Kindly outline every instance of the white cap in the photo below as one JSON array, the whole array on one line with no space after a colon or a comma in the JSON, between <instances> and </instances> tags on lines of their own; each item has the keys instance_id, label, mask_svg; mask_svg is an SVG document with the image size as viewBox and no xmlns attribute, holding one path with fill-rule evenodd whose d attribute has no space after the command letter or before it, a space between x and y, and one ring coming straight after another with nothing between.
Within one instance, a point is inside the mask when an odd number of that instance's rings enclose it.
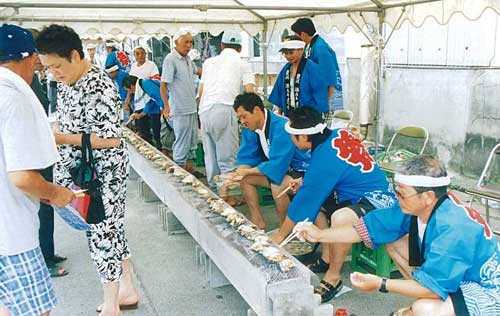
<instances>
[{"instance_id":1,"label":"white cap","mask_svg":"<svg viewBox=\"0 0 500 316\"><path fill-rule=\"evenodd\" d=\"M118 46L117 43L111 40L108 40L105 42L105 46L108 47L116 47Z\"/></svg>"},{"instance_id":2,"label":"white cap","mask_svg":"<svg viewBox=\"0 0 500 316\"><path fill-rule=\"evenodd\" d=\"M138 45L134 47L132 51L134 54L135 52L135 50L141 48L139 49L143 49L147 54L148 50L149 49L145 49L147 48L141 45Z\"/></svg>"},{"instance_id":3,"label":"white cap","mask_svg":"<svg viewBox=\"0 0 500 316\"><path fill-rule=\"evenodd\" d=\"M225 30L223 34L221 42L225 44L230 44L241 45L241 36L239 32L231 30Z\"/></svg>"},{"instance_id":4,"label":"white cap","mask_svg":"<svg viewBox=\"0 0 500 316\"><path fill-rule=\"evenodd\" d=\"M181 28L174 34L173 39L175 41L176 41L181 37L187 34L189 34L193 35L193 33L191 29L187 28Z\"/></svg>"},{"instance_id":5,"label":"white cap","mask_svg":"<svg viewBox=\"0 0 500 316\"><path fill-rule=\"evenodd\" d=\"M89 49L96 49L96 45L94 44L88 44L86 47L87 51Z\"/></svg>"},{"instance_id":6,"label":"white cap","mask_svg":"<svg viewBox=\"0 0 500 316\"><path fill-rule=\"evenodd\" d=\"M281 42L279 46L280 47L279 51L281 51L285 49L303 49L305 46L305 42L298 40L289 40L287 41Z\"/></svg>"}]
</instances>

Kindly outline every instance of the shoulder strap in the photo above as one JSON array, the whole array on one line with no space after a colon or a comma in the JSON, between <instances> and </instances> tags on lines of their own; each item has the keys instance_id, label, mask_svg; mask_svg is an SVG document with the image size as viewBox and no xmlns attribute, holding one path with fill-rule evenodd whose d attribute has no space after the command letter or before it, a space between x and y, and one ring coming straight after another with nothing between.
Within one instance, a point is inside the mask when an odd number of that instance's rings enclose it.
<instances>
[{"instance_id":1,"label":"shoulder strap","mask_svg":"<svg viewBox=\"0 0 500 316\"><path fill-rule=\"evenodd\" d=\"M91 144L90 139L90 134L88 134L84 133L83 135L82 133L82 148L81 146L82 154L82 161L89 164L93 167L93 157Z\"/></svg>"}]
</instances>

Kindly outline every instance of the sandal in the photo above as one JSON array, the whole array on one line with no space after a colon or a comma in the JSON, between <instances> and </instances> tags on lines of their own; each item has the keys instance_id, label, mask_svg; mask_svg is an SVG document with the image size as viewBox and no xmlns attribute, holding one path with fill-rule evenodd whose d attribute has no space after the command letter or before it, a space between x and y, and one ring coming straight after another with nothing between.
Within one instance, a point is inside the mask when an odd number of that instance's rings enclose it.
<instances>
[{"instance_id":1,"label":"sandal","mask_svg":"<svg viewBox=\"0 0 500 316\"><path fill-rule=\"evenodd\" d=\"M313 273L323 273L328 271L329 267L329 263L325 262L320 256L315 262L307 266Z\"/></svg>"},{"instance_id":2,"label":"sandal","mask_svg":"<svg viewBox=\"0 0 500 316\"><path fill-rule=\"evenodd\" d=\"M336 285L334 285L324 280L322 280L320 286L314 289L315 293L320 295L321 297L321 303L324 303L329 301L334 298L343 287L343 283L342 280L339 280Z\"/></svg>"},{"instance_id":3,"label":"sandal","mask_svg":"<svg viewBox=\"0 0 500 316\"><path fill-rule=\"evenodd\" d=\"M390 316L404 316L406 312L410 311L413 309L410 307L403 307L405 308L401 308L391 313Z\"/></svg>"},{"instance_id":4,"label":"sandal","mask_svg":"<svg viewBox=\"0 0 500 316\"><path fill-rule=\"evenodd\" d=\"M139 302L135 302L137 303L127 304L120 304L119 306L121 311L128 310L137 310L138 308ZM100 306L99 306L97 307L96 308L96 312L99 313L103 310L100 309Z\"/></svg>"},{"instance_id":5,"label":"sandal","mask_svg":"<svg viewBox=\"0 0 500 316\"><path fill-rule=\"evenodd\" d=\"M63 277L64 276L68 275L68 271L61 267L53 263L46 264L51 278Z\"/></svg>"}]
</instances>

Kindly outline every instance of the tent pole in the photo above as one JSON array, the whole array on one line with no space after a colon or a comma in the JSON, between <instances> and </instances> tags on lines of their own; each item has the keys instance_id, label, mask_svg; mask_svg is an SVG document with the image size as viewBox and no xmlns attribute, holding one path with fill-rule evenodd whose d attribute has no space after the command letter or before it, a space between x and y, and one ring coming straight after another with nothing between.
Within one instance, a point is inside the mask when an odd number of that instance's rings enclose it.
<instances>
[{"instance_id":1,"label":"tent pole","mask_svg":"<svg viewBox=\"0 0 500 316\"><path fill-rule=\"evenodd\" d=\"M268 89L267 90L268 82L267 59L267 50L268 46L267 31L268 29L267 20L264 24L262 34L262 42L261 40L262 46L262 51L263 71L263 93L264 99L267 99Z\"/></svg>"},{"instance_id":2,"label":"tent pole","mask_svg":"<svg viewBox=\"0 0 500 316\"><path fill-rule=\"evenodd\" d=\"M383 24L385 17L385 10L379 12L378 17L379 18L378 33L379 36L377 44L378 64L377 71L376 94L376 111L374 119L375 133L375 158L378 153L379 142L380 132L379 134L380 124L381 100L381 87L383 71L382 69L383 65L382 59L383 55L384 42L383 31Z\"/></svg>"}]
</instances>

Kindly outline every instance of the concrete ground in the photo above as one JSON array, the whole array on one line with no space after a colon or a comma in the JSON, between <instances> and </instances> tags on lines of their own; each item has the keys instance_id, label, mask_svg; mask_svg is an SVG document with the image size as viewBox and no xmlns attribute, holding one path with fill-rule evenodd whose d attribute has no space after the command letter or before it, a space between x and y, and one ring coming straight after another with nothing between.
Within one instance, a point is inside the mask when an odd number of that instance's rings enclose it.
<instances>
[{"instance_id":1,"label":"concrete ground","mask_svg":"<svg viewBox=\"0 0 500 316\"><path fill-rule=\"evenodd\" d=\"M231 285L211 290L205 283L203 274L196 266L194 249L195 243L189 234L168 235L162 229L157 210L158 202L144 203L138 194L136 181L129 180L128 185L126 227L127 235L132 253L133 266L141 299L139 310L124 312L124 316L175 316L246 315L248 306L243 299ZM59 299L59 305L52 315L57 316L83 316L96 315L95 308L101 302L102 292L100 284L88 254L85 234L70 229L57 218L56 229L56 251L69 259L63 266L71 273L65 277L54 279L55 286ZM346 308L350 314L360 316L379 316L387 315L395 309L410 304L411 300L395 294L374 293L370 294L353 291L331 301L335 308ZM277 218L271 205L263 209L269 229L277 226ZM350 287L349 276L350 269L346 262L343 273L343 279L346 285ZM243 206L241 211L246 212Z\"/></svg>"}]
</instances>

